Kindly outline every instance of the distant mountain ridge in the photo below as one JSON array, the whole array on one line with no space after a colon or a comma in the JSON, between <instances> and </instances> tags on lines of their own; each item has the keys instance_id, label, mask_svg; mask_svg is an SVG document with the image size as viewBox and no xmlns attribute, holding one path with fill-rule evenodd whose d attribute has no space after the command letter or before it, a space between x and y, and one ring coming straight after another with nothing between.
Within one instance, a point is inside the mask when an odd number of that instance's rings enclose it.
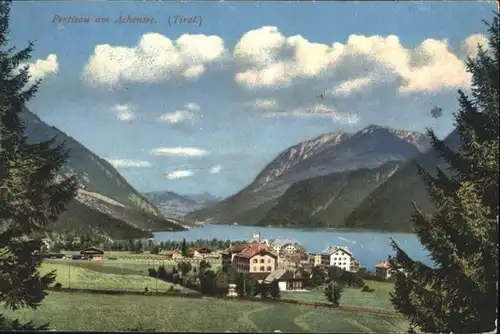
<instances>
[{"instance_id":1,"label":"distant mountain ridge","mask_svg":"<svg viewBox=\"0 0 500 334\"><path fill-rule=\"evenodd\" d=\"M144 193L144 196L152 203L159 208L159 209L164 215L168 215L176 217L181 217L191 212L202 208L217 202L218 198L208 193L188 195L182 195L169 191L154 191L152 192Z\"/></svg>"},{"instance_id":2,"label":"distant mountain ridge","mask_svg":"<svg viewBox=\"0 0 500 334\"><path fill-rule=\"evenodd\" d=\"M203 192L205 193L195 194L182 194L180 195L184 197L192 200L198 203L203 204L212 204L221 200L223 198L218 197L207 192Z\"/></svg>"},{"instance_id":3,"label":"distant mountain ridge","mask_svg":"<svg viewBox=\"0 0 500 334\"><path fill-rule=\"evenodd\" d=\"M65 147L70 149L70 155L66 165L61 172L61 178L77 174L80 189L74 200L79 203L68 206L68 212L55 225L58 229L67 231L71 230L71 226L65 226L77 223L73 229L98 231L111 237L123 234L123 229L135 232L131 234L151 235L151 231L169 230L173 231L185 229L180 223L164 218L159 209L152 204L147 199L131 186L109 162L99 157L73 138L56 128L45 123L36 115L25 108L20 115L25 124L27 137L29 142L38 142L56 138L57 143L66 141ZM94 221L100 219L113 221L122 231L102 227L102 222ZM99 213L92 213L94 220L87 219L81 215L89 214L92 210ZM84 208L79 204L87 206L88 210Z\"/></svg>"},{"instance_id":4,"label":"distant mountain ridge","mask_svg":"<svg viewBox=\"0 0 500 334\"><path fill-rule=\"evenodd\" d=\"M230 223L234 221L243 224L254 224L264 217L266 213L286 191L294 183L315 177L363 168L376 168L390 161L404 161L417 156L429 149L429 142L425 135L414 131L404 131L375 125L371 125L353 134L339 132L329 133L295 145L283 151L260 172L253 182L236 194L225 199L216 204L186 215L189 219L204 220L210 219L215 223Z\"/></svg>"}]
</instances>

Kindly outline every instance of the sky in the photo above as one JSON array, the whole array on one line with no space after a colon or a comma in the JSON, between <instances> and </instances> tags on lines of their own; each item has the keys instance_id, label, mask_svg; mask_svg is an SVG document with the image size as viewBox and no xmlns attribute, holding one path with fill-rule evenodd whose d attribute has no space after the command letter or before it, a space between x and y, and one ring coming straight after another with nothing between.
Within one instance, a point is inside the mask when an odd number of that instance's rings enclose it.
<instances>
[{"instance_id":1,"label":"sky","mask_svg":"<svg viewBox=\"0 0 500 334\"><path fill-rule=\"evenodd\" d=\"M288 147L323 134L336 131L355 132L371 124L383 125L405 130L423 131L431 126L441 138L453 130L453 113L458 109L457 90L470 88L470 74L465 70L464 59L477 55L477 44L487 45L485 20L490 21L496 6L493 2L191 2L149 2L93 1L31 2L17 1L12 4L10 45L22 48L31 40L36 45L28 66L32 79L44 79L36 96L27 107L43 120L70 135L99 156L111 162L136 189L143 192L168 190L182 194L209 193L224 197L236 192L251 182L267 163ZM145 18L142 23L114 22L120 17ZM434 105L443 108L443 116L435 119L429 114ZM71 23L68 17L89 18L88 23ZM175 16L191 18L193 23L176 23ZM109 18L107 24L98 18Z\"/></svg>"}]
</instances>

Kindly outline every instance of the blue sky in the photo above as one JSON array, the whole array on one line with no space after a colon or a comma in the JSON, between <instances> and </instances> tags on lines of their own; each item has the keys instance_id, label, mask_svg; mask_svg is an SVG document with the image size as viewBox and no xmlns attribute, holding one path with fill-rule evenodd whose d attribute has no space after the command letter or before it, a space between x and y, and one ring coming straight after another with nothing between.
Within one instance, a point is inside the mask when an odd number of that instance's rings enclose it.
<instances>
[{"instance_id":1,"label":"blue sky","mask_svg":"<svg viewBox=\"0 0 500 334\"><path fill-rule=\"evenodd\" d=\"M457 90L469 86L470 78L463 67L463 58L477 53L477 43L485 44L485 27L481 20L491 20L495 4L484 2L412 2L404 3L378 2L278 2L268 3L246 2L189 2L185 3L97 1L91 2L17 2L12 5L10 43L20 49L30 40L36 42L30 69L34 78L44 78L39 92L28 107L45 121L72 136L100 156L112 162L127 180L140 191L169 190L181 193L199 193L207 191L219 196L227 196L247 185L270 160L289 146L325 133L337 131L356 131L370 124L388 125L395 128L422 131L429 125L442 137L452 130L452 114L457 108ZM120 16L154 17L156 23L53 23L55 17L109 17L111 22ZM174 15L202 17L201 24L168 25L168 17ZM444 109L444 116L435 120L429 112L436 104Z\"/></svg>"}]
</instances>

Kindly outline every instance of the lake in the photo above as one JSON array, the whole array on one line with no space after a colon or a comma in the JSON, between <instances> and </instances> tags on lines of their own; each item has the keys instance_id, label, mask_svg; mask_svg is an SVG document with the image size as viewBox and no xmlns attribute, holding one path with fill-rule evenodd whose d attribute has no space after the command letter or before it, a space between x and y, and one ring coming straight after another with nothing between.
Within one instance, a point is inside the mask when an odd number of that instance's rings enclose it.
<instances>
[{"instance_id":1,"label":"lake","mask_svg":"<svg viewBox=\"0 0 500 334\"><path fill-rule=\"evenodd\" d=\"M155 241L176 240L180 241L184 238L188 241L194 241L198 239L243 240L250 240L255 232L260 232L261 239L284 239L293 240L303 245L308 252L321 252L330 245L347 246L352 252L354 257L369 270L373 270L376 263L386 260L388 255L394 254L390 244L390 238L394 239L405 252L415 260L419 260L429 265L433 262L427 256L427 251L422 247L415 234L366 231L356 231L329 229L297 229L247 226L237 225L215 225L205 224L201 227L192 228L186 231L176 232L155 232Z\"/></svg>"}]
</instances>

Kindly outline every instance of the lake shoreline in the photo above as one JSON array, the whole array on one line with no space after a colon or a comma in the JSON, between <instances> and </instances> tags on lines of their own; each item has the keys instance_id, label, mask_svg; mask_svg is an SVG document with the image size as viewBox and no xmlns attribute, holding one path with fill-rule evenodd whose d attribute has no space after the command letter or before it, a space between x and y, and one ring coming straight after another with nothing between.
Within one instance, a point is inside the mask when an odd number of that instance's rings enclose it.
<instances>
[{"instance_id":1,"label":"lake shoreline","mask_svg":"<svg viewBox=\"0 0 500 334\"><path fill-rule=\"evenodd\" d=\"M181 241L185 239L189 242L201 239L208 240L212 239L237 241L244 240L272 239L291 240L300 244L310 253L321 253L331 245L346 247L352 252L354 257L364 266L370 270L374 270L374 265L387 260L388 256L393 255L394 251L391 245L391 240L395 240L401 248L407 252L410 257L428 264L432 263L423 247L415 234L345 229L305 229L262 227L258 228L254 226L218 224L205 224L201 226L184 231L172 232L161 232L155 233L155 242L168 241ZM255 233L259 233L259 238L253 238Z\"/></svg>"},{"instance_id":2,"label":"lake shoreline","mask_svg":"<svg viewBox=\"0 0 500 334\"><path fill-rule=\"evenodd\" d=\"M294 230L303 231L309 231L316 232L320 231L345 232L364 232L387 233L392 233L413 235L417 236L415 232L396 231L359 228L335 227L297 227L275 226L260 226L240 224L237 225L225 223L207 223L205 224L184 225L182 226L188 229L201 228L205 225L235 227L241 226L248 227L252 227L256 229L262 229L273 228ZM160 232L171 232L169 231L157 231ZM175 231L178 232L183 232L181 231Z\"/></svg>"}]
</instances>

